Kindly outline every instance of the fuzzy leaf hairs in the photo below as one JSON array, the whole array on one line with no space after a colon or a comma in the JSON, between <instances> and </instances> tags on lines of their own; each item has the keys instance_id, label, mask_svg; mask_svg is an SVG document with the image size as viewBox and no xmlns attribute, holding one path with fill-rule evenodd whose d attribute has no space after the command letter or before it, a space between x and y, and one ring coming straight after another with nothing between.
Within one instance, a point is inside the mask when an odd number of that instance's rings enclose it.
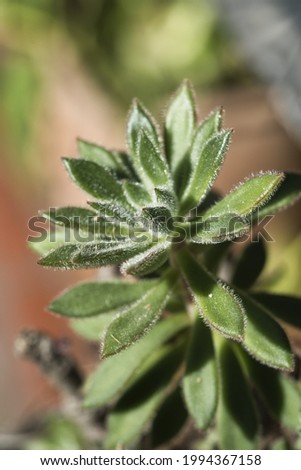
<instances>
[{"instance_id":1,"label":"fuzzy leaf hairs","mask_svg":"<svg viewBox=\"0 0 301 470\"><path fill-rule=\"evenodd\" d=\"M281 322L300 327L300 299L268 293L260 289L260 278L267 256L264 241L246 243L238 256L232 256L230 269L227 258L234 241L248 234L255 222L294 203L301 196L301 175L275 171L263 172L248 178L223 197L216 196L213 187L230 145L232 130L223 129L221 109L215 110L201 122L197 122L194 93L189 82L185 81L170 101L162 131L151 115L138 100L134 100L127 122L127 153L113 151L79 139L79 159L64 158L64 165L74 183L88 194L88 208L66 207L42 213L56 229L56 242L31 243L41 256L38 262L41 266L66 269L100 268L107 265L118 265L121 274L112 280L85 282L68 289L51 302L49 310L70 319L72 327L88 340L100 340L101 361L85 382L83 405L93 409L109 405L106 448L137 446L146 432L154 447L160 447L180 433L190 415L197 430L216 429L219 449L256 449L262 445L263 438L277 427L280 437L293 436L286 445L295 446L298 421L293 415L300 416L301 400L299 389L291 374L294 368L294 355ZM227 282L220 279L220 272L228 262ZM280 400L270 398L272 383ZM166 420L166 416L179 416L178 420ZM63 233L68 229L68 241Z\"/></svg>"}]
</instances>

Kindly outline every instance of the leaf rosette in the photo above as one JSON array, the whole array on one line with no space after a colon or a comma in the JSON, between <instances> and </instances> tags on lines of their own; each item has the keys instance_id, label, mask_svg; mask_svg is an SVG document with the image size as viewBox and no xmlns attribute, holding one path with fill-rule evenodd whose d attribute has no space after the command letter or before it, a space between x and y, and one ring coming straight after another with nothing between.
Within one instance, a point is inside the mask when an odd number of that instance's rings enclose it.
<instances>
[{"instance_id":1,"label":"leaf rosette","mask_svg":"<svg viewBox=\"0 0 301 470\"><path fill-rule=\"evenodd\" d=\"M89 195L89 208L66 207L41 213L56 227L57 240L51 244L49 240L32 244L43 257L38 261L42 266L67 269L98 268L108 265L118 265L124 279L79 284L64 292L50 304L49 309L72 320L72 327L89 339L100 339L102 361L87 381L84 392L86 407L99 407L109 403L115 404L108 420L107 448L132 445L147 428L158 447L178 433L191 414L197 428L204 430L216 421L221 449L255 449L259 444L262 400L272 418L295 432L297 426L294 411L299 417L301 404L300 395L295 382L287 376L294 369L294 358L282 322L300 327L300 299L254 291L254 286L264 267L266 256L264 242L249 243L228 269L226 282L219 277L219 268L231 246L231 242L248 234L255 222L296 202L301 193L301 174L271 171L252 175L221 198L212 189L223 163L231 141L232 130L223 129L223 110L216 109L198 125L194 95L190 85L186 80L174 96L167 110L163 132L148 111L135 99L127 121L127 152L110 151L97 145L79 139L79 159L63 158L64 165L72 180ZM275 400L267 400L270 386L264 379L265 369L282 397L283 407ZM162 428L162 423L176 402L180 418L168 429ZM70 235L67 242L63 235L67 228ZM263 397L258 407L258 394Z\"/></svg>"}]
</instances>

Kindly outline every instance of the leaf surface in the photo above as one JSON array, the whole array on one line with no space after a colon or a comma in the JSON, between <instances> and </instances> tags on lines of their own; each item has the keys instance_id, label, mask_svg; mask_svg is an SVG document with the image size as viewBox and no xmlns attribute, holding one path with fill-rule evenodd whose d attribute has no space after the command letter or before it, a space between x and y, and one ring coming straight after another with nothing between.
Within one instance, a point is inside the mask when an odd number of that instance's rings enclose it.
<instances>
[{"instance_id":1,"label":"leaf surface","mask_svg":"<svg viewBox=\"0 0 301 470\"><path fill-rule=\"evenodd\" d=\"M140 208L152 203L152 198L149 192L143 185L137 182L134 182L126 180L123 183L124 192L126 197L132 206L136 208Z\"/></svg>"},{"instance_id":2,"label":"leaf surface","mask_svg":"<svg viewBox=\"0 0 301 470\"><path fill-rule=\"evenodd\" d=\"M289 377L263 365L254 360L250 356L243 353L243 360L251 381L256 388L269 412L281 425L285 426L295 432L299 430L300 426L301 412L301 394L296 383Z\"/></svg>"},{"instance_id":3,"label":"leaf surface","mask_svg":"<svg viewBox=\"0 0 301 470\"><path fill-rule=\"evenodd\" d=\"M160 140L158 132L158 126L157 124L151 115L138 100L134 100L130 111L127 126L127 140L129 152L132 157L133 162L137 175L141 176L140 174L142 169L138 153L139 141L141 132L145 132L155 148L160 149Z\"/></svg>"},{"instance_id":4,"label":"leaf surface","mask_svg":"<svg viewBox=\"0 0 301 470\"><path fill-rule=\"evenodd\" d=\"M92 228L93 229L95 218L97 214L93 211L89 209L80 207L73 207L69 206L71 207L52 208L48 211L42 211L40 214L52 223L66 227L78 228L89 231Z\"/></svg>"},{"instance_id":5,"label":"leaf surface","mask_svg":"<svg viewBox=\"0 0 301 470\"><path fill-rule=\"evenodd\" d=\"M175 273L170 273L162 278L151 289L147 290L144 296L134 304L124 310L124 312L111 323L107 330L102 348L102 355L105 357L115 354L131 345L146 333L158 320L168 300L175 283Z\"/></svg>"},{"instance_id":6,"label":"leaf surface","mask_svg":"<svg viewBox=\"0 0 301 470\"><path fill-rule=\"evenodd\" d=\"M217 280L198 263L188 252L180 251L178 255L179 266L182 271L195 302L205 322L217 330L226 337L239 341L243 340L245 325L245 320L244 311L238 299L230 288Z\"/></svg>"},{"instance_id":7,"label":"leaf surface","mask_svg":"<svg viewBox=\"0 0 301 470\"><path fill-rule=\"evenodd\" d=\"M111 311L111 312L89 317L75 318L71 319L70 323L71 327L76 333L89 341L98 342L102 337L104 332L116 316L116 311Z\"/></svg>"},{"instance_id":8,"label":"leaf surface","mask_svg":"<svg viewBox=\"0 0 301 470\"><path fill-rule=\"evenodd\" d=\"M108 421L108 429L107 438L105 442L105 448L120 448L128 445L140 436L147 425L152 419L167 394L170 382L180 365L183 357L183 348L174 345L158 351L156 363L130 388L117 404L115 408L110 414Z\"/></svg>"},{"instance_id":9,"label":"leaf surface","mask_svg":"<svg viewBox=\"0 0 301 470\"><path fill-rule=\"evenodd\" d=\"M211 244L222 243L239 237L246 233L249 230L250 226L247 220L236 213L226 213L218 216L204 217L200 217L200 221L194 221L189 224L190 241L194 243L207 244Z\"/></svg>"},{"instance_id":10,"label":"leaf surface","mask_svg":"<svg viewBox=\"0 0 301 470\"><path fill-rule=\"evenodd\" d=\"M116 172L119 176L124 177L128 177L132 178L135 176L133 172L129 157L128 155L122 152L115 151L111 151L107 149L102 146L96 144L82 139L78 139L78 151L80 158L93 162L97 164L108 168Z\"/></svg>"},{"instance_id":11,"label":"leaf surface","mask_svg":"<svg viewBox=\"0 0 301 470\"><path fill-rule=\"evenodd\" d=\"M185 158L190 148L192 142L196 121L195 103L194 102L193 92L189 82L185 81L176 94L171 102L166 114L165 127L165 145L167 160L169 161L172 172L176 174L178 169Z\"/></svg>"},{"instance_id":12,"label":"leaf surface","mask_svg":"<svg viewBox=\"0 0 301 470\"><path fill-rule=\"evenodd\" d=\"M247 321L243 345L250 354L259 361L271 367L288 371L292 370L294 366L294 361L289 342L285 333L281 326L276 322L265 308L240 290L239 294L243 302L247 317Z\"/></svg>"},{"instance_id":13,"label":"leaf surface","mask_svg":"<svg viewBox=\"0 0 301 470\"><path fill-rule=\"evenodd\" d=\"M158 410L154 420L151 432L152 447L155 448L165 445L165 449L167 443L175 438L181 431L188 417L187 409L184 404L180 387L177 387L166 399Z\"/></svg>"},{"instance_id":14,"label":"leaf surface","mask_svg":"<svg viewBox=\"0 0 301 470\"><path fill-rule=\"evenodd\" d=\"M205 212L204 216L208 216L219 215L228 212L236 213L242 216L246 216L252 213L255 209L264 205L274 193L283 180L285 174L281 173L263 173L250 178L235 188L219 202Z\"/></svg>"},{"instance_id":15,"label":"leaf surface","mask_svg":"<svg viewBox=\"0 0 301 470\"><path fill-rule=\"evenodd\" d=\"M155 193L157 202L157 206L165 206L173 215L176 213L177 209L177 202L176 197L173 191L161 188L154 188Z\"/></svg>"},{"instance_id":16,"label":"leaf surface","mask_svg":"<svg viewBox=\"0 0 301 470\"><path fill-rule=\"evenodd\" d=\"M155 233L159 232L163 234L168 233L169 229L173 222L171 214L169 210L164 206L159 207L157 206L151 206L142 208L142 215L145 220L145 225L148 231Z\"/></svg>"},{"instance_id":17,"label":"leaf surface","mask_svg":"<svg viewBox=\"0 0 301 470\"><path fill-rule=\"evenodd\" d=\"M190 158L193 167L199 161L200 153L208 141L208 140L212 138L214 134L221 132L222 128L223 108L218 108L208 115L201 123L196 131L194 139L194 146L193 146Z\"/></svg>"},{"instance_id":18,"label":"leaf surface","mask_svg":"<svg viewBox=\"0 0 301 470\"><path fill-rule=\"evenodd\" d=\"M282 183L279 187L277 191L264 207L260 208L259 212L259 216L263 217L267 215L271 215L290 206L296 202L301 196L301 174L287 172L289 173L285 173L285 178Z\"/></svg>"},{"instance_id":19,"label":"leaf surface","mask_svg":"<svg viewBox=\"0 0 301 470\"><path fill-rule=\"evenodd\" d=\"M259 431L256 412L249 388L239 363L229 344L224 343L220 349L218 355L220 368L221 382L221 389L218 411L218 428L221 448L225 450L232 449L237 450L258 449L258 435Z\"/></svg>"},{"instance_id":20,"label":"leaf surface","mask_svg":"<svg viewBox=\"0 0 301 470\"><path fill-rule=\"evenodd\" d=\"M86 407L98 407L102 406L124 390L139 368L156 349L166 342L180 331L188 326L188 319L187 315L176 315L156 324L152 330L140 340L129 348L117 355L109 357L103 360L88 379L84 391L85 398L84 403Z\"/></svg>"},{"instance_id":21,"label":"leaf surface","mask_svg":"<svg viewBox=\"0 0 301 470\"><path fill-rule=\"evenodd\" d=\"M134 283L119 281L93 282L87 282L79 284L65 291L52 301L48 308L52 311L68 317L90 317L109 312L125 306L134 302L141 298L145 291L155 286L155 281L149 280L147 281L138 281Z\"/></svg>"},{"instance_id":22,"label":"leaf surface","mask_svg":"<svg viewBox=\"0 0 301 470\"><path fill-rule=\"evenodd\" d=\"M139 136L137 152L137 156L139 160L139 175L144 184L151 189L155 187L160 187L168 189L172 187L170 171L167 163L159 148L154 145L147 133L142 130Z\"/></svg>"},{"instance_id":23,"label":"leaf surface","mask_svg":"<svg viewBox=\"0 0 301 470\"><path fill-rule=\"evenodd\" d=\"M54 267L64 269L97 268L101 266L120 263L146 249L150 245L146 243L139 243L131 240L119 241L121 240L113 241L102 241L94 243L79 244L66 244L52 251L47 255L39 260L38 264L48 267Z\"/></svg>"},{"instance_id":24,"label":"leaf surface","mask_svg":"<svg viewBox=\"0 0 301 470\"><path fill-rule=\"evenodd\" d=\"M116 179L111 171L107 168L90 161L79 159L75 159L63 158L63 161L68 172L74 182L82 189L89 194L102 201L113 202L117 203L117 201L122 204L127 205L127 202L124 195L121 183Z\"/></svg>"},{"instance_id":25,"label":"leaf surface","mask_svg":"<svg viewBox=\"0 0 301 470\"><path fill-rule=\"evenodd\" d=\"M129 259L122 264L120 268L122 274L132 274L138 276L144 276L158 270L162 265L168 260L171 243L166 241L157 243L147 250Z\"/></svg>"},{"instance_id":26,"label":"leaf surface","mask_svg":"<svg viewBox=\"0 0 301 470\"><path fill-rule=\"evenodd\" d=\"M185 214L201 203L211 188L217 176L229 146L231 135L231 131L224 131L214 134L204 145L202 128L200 128L195 137L192 145L191 156L193 163L191 175L182 198L181 207L181 214Z\"/></svg>"},{"instance_id":27,"label":"leaf surface","mask_svg":"<svg viewBox=\"0 0 301 470\"><path fill-rule=\"evenodd\" d=\"M215 358L215 354L210 330L203 322L202 318L197 318L193 327L186 360L186 369L183 381L184 398L188 409L196 424L199 429L206 429L209 425L214 417L217 406L218 396L218 387L217 366Z\"/></svg>"},{"instance_id":28,"label":"leaf surface","mask_svg":"<svg viewBox=\"0 0 301 470\"><path fill-rule=\"evenodd\" d=\"M45 256L54 250L60 247L66 243L66 233L64 229L60 227L56 227L54 232L50 229L46 234L41 232L41 236L33 237L28 241L28 246L36 253L41 256ZM72 237L72 242L74 241ZM70 237L71 239L72 233Z\"/></svg>"}]
</instances>

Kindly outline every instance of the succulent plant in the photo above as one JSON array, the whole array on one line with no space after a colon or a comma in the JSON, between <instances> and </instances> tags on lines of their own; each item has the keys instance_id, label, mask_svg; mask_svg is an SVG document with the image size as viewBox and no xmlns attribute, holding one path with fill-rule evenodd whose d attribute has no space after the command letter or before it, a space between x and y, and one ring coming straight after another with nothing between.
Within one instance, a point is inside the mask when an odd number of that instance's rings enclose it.
<instances>
[{"instance_id":1,"label":"succulent plant","mask_svg":"<svg viewBox=\"0 0 301 470\"><path fill-rule=\"evenodd\" d=\"M91 340L100 339L101 361L84 386L83 405L92 408L110 405L105 446L109 448L133 446L147 432L153 447L161 446L179 434L191 416L196 428L202 431L216 429L220 449L255 449L265 445L271 447L276 438L284 439L286 446L296 446L296 433L300 423L301 397L297 383L293 380L294 356L282 322L300 327L300 299L260 291L257 280L265 264L266 250L263 238L255 239L249 235L257 222L295 202L301 194L301 175L276 171L262 172L247 179L222 198L212 188L224 160L233 132L222 128L222 109L216 110L198 124L193 90L186 80L173 98L166 112L163 135L154 119L139 101L134 100L127 122L127 153L109 150L79 139L79 159L62 159L71 179L92 198L88 208L66 207L42 212L55 228L55 241L50 243L49 238L32 244L44 256L38 261L41 266L68 269L97 268L108 265L119 265L121 274L110 280L80 283L64 292L49 305L49 310L71 319L74 329ZM238 256L230 252L234 241L246 240ZM273 436L268 444L263 444L262 437Z\"/></svg>"}]
</instances>

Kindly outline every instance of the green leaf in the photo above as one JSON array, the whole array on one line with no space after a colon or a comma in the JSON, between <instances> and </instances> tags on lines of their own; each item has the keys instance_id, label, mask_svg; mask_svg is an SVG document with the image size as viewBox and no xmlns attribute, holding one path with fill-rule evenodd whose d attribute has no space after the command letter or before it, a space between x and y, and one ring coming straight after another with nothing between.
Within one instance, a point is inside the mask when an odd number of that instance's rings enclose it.
<instances>
[{"instance_id":1,"label":"green leaf","mask_svg":"<svg viewBox=\"0 0 301 470\"><path fill-rule=\"evenodd\" d=\"M160 147L160 141L158 131L158 126L157 124L151 115L138 100L135 99L132 104L132 106L129 115L127 126L127 140L129 151L132 157L136 170L138 174L140 164L137 158L137 153L141 131L145 132L151 141L154 146L159 149Z\"/></svg>"},{"instance_id":2,"label":"green leaf","mask_svg":"<svg viewBox=\"0 0 301 470\"><path fill-rule=\"evenodd\" d=\"M139 368L156 349L173 337L180 331L188 326L188 319L187 315L176 315L161 321L155 325L153 329L139 341L126 350L117 355L104 359L88 379L84 389L84 405L88 407L101 407L124 390L135 375Z\"/></svg>"},{"instance_id":3,"label":"green leaf","mask_svg":"<svg viewBox=\"0 0 301 470\"><path fill-rule=\"evenodd\" d=\"M172 172L176 174L178 169L187 155L190 149L193 137L196 121L195 103L192 88L188 81L185 81L180 88L173 99L167 111L165 123L165 145L167 160L169 161Z\"/></svg>"},{"instance_id":4,"label":"green leaf","mask_svg":"<svg viewBox=\"0 0 301 470\"><path fill-rule=\"evenodd\" d=\"M121 281L91 282L82 283L68 289L54 299L48 307L49 310L67 317L90 317L105 313L121 308L136 301L141 298L145 291L155 286L155 281L149 280L147 281L139 281L132 283Z\"/></svg>"},{"instance_id":5,"label":"green leaf","mask_svg":"<svg viewBox=\"0 0 301 470\"><path fill-rule=\"evenodd\" d=\"M246 216L252 213L255 209L260 207L267 202L276 190L283 180L283 173L273 173L262 173L247 180L234 189L219 202L211 208L205 212L204 216L208 216L219 215L223 213L232 212L237 213L242 216Z\"/></svg>"},{"instance_id":6,"label":"green leaf","mask_svg":"<svg viewBox=\"0 0 301 470\"><path fill-rule=\"evenodd\" d=\"M259 215L261 218L267 215L271 215L290 206L296 202L301 196L301 174L287 172L289 173L285 173L285 178L281 185L273 196L264 207L260 208Z\"/></svg>"},{"instance_id":7,"label":"green leaf","mask_svg":"<svg viewBox=\"0 0 301 470\"><path fill-rule=\"evenodd\" d=\"M266 251L264 241L260 237L258 242L251 242L240 254L235 269L233 277L233 284L242 289L247 289L251 287L255 282L261 273L265 265L266 259Z\"/></svg>"},{"instance_id":8,"label":"green leaf","mask_svg":"<svg viewBox=\"0 0 301 470\"><path fill-rule=\"evenodd\" d=\"M166 311L171 312L176 314L181 312L186 311L186 306L184 297L182 291L179 289L175 289L172 296L168 301L166 305Z\"/></svg>"},{"instance_id":9,"label":"green leaf","mask_svg":"<svg viewBox=\"0 0 301 470\"><path fill-rule=\"evenodd\" d=\"M171 272L156 283L156 285L150 289L146 290L145 295L133 305L125 309L123 313L111 323L106 333L102 347L102 356L105 357L115 354L128 347L146 333L158 321L159 317L167 302L175 283L175 274Z\"/></svg>"},{"instance_id":10,"label":"green leaf","mask_svg":"<svg viewBox=\"0 0 301 470\"><path fill-rule=\"evenodd\" d=\"M51 222L55 224L67 227L81 228L84 229L89 230L91 225L93 226L96 214L95 211L86 208L76 207L72 207L68 206L70 207L52 208L48 211L42 211L41 215Z\"/></svg>"},{"instance_id":11,"label":"green leaf","mask_svg":"<svg viewBox=\"0 0 301 470\"><path fill-rule=\"evenodd\" d=\"M217 176L229 146L232 131L222 131L211 137L204 145L202 127L197 132L194 139L191 151L192 169L190 177L182 198L181 205L181 214L185 214L201 203L213 184Z\"/></svg>"},{"instance_id":12,"label":"green leaf","mask_svg":"<svg viewBox=\"0 0 301 470\"><path fill-rule=\"evenodd\" d=\"M103 313L99 315L91 317L87 317L72 319L70 323L71 327L77 334L90 341L99 341L104 332L116 316L117 313L115 311L107 313Z\"/></svg>"},{"instance_id":13,"label":"green leaf","mask_svg":"<svg viewBox=\"0 0 301 470\"><path fill-rule=\"evenodd\" d=\"M120 268L122 274L132 274L138 276L144 276L158 270L168 259L170 250L171 243L166 241L154 244L151 248L133 257L123 263Z\"/></svg>"},{"instance_id":14,"label":"green leaf","mask_svg":"<svg viewBox=\"0 0 301 470\"><path fill-rule=\"evenodd\" d=\"M79 159L73 159L63 158L63 161L68 172L74 182L82 189L89 194L100 200L109 202L114 201L126 205L128 204L125 198L121 184L114 176L110 170L95 163L90 161Z\"/></svg>"},{"instance_id":15,"label":"green leaf","mask_svg":"<svg viewBox=\"0 0 301 470\"><path fill-rule=\"evenodd\" d=\"M243 360L246 365L247 371L250 376L250 379L260 395L265 405L273 417L283 426L287 427L295 432L298 432L300 428L301 410L301 394L296 383L293 380L277 371L262 365L245 354L243 356Z\"/></svg>"},{"instance_id":16,"label":"green leaf","mask_svg":"<svg viewBox=\"0 0 301 470\"><path fill-rule=\"evenodd\" d=\"M145 242L144 243L131 240L122 241L118 240L116 241L104 241L93 243L64 245L52 251L47 255L39 260L38 264L48 267L54 267L64 269L97 268L101 266L121 263L149 247L149 243Z\"/></svg>"},{"instance_id":17,"label":"green leaf","mask_svg":"<svg viewBox=\"0 0 301 470\"><path fill-rule=\"evenodd\" d=\"M183 344L179 346L172 345L161 350L156 354L157 358L156 364L139 379L126 393L121 399L113 411L109 414L107 438L105 442L106 449L125 447L140 436L147 425L152 419L168 392L168 387L174 375L179 368L183 357Z\"/></svg>"},{"instance_id":18,"label":"green leaf","mask_svg":"<svg viewBox=\"0 0 301 470\"><path fill-rule=\"evenodd\" d=\"M192 165L193 166L198 163L199 158L201 149L214 135L222 130L223 108L218 108L209 114L201 123L196 131L196 136L195 134L194 140L195 150L192 148L191 156L190 157Z\"/></svg>"},{"instance_id":19,"label":"green leaf","mask_svg":"<svg viewBox=\"0 0 301 470\"><path fill-rule=\"evenodd\" d=\"M301 328L301 298L298 297L260 292L255 292L252 296L255 300L264 306L273 316L282 321L288 324L297 328Z\"/></svg>"},{"instance_id":20,"label":"green leaf","mask_svg":"<svg viewBox=\"0 0 301 470\"><path fill-rule=\"evenodd\" d=\"M47 211L41 212L41 215L54 224L66 228L63 232L65 235L65 241L91 242L95 239L104 238L110 233L110 229L106 232L104 223L98 217L95 211L79 207L64 207L60 208L52 208ZM58 233L55 230L55 235Z\"/></svg>"},{"instance_id":21,"label":"green leaf","mask_svg":"<svg viewBox=\"0 0 301 470\"><path fill-rule=\"evenodd\" d=\"M51 415L49 416L45 416L45 421L43 428L40 433L36 433L35 437L31 438L29 433L29 442L25 439L26 450L39 450L43 451L48 450L84 450L89 448L82 430L75 422L60 415Z\"/></svg>"},{"instance_id":22,"label":"green leaf","mask_svg":"<svg viewBox=\"0 0 301 470\"><path fill-rule=\"evenodd\" d=\"M163 234L168 233L173 222L171 214L169 210L164 206L159 207L157 206L153 207L149 206L142 209L142 215L145 219L145 225L148 231L155 233L159 232Z\"/></svg>"},{"instance_id":23,"label":"green leaf","mask_svg":"<svg viewBox=\"0 0 301 470\"><path fill-rule=\"evenodd\" d=\"M224 450L232 449L237 450L258 449L258 425L256 413L250 392L250 388L247 384L239 363L229 344L223 343L218 355L221 380L221 389L218 411L218 428L220 440L220 447Z\"/></svg>"},{"instance_id":24,"label":"green leaf","mask_svg":"<svg viewBox=\"0 0 301 470\"><path fill-rule=\"evenodd\" d=\"M105 148L94 143L89 142L82 139L78 139L77 142L79 155L81 159L87 160L108 168L114 171L121 177L135 177L130 161L129 156L122 152L115 151L111 151Z\"/></svg>"},{"instance_id":25,"label":"green leaf","mask_svg":"<svg viewBox=\"0 0 301 470\"><path fill-rule=\"evenodd\" d=\"M140 208L152 203L152 198L149 192L145 188L142 184L138 183L139 182L124 181L123 184L124 192L127 199L132 206L136 208Z\"/></svg>"},{"instance_id":26,"label":"green leaf","mask_svg":"<svg viewBox=\"0 0 301 470\"><path fill-rule=\"evenodd\" d=\"M240 237L248 231L250 227L247 221L236 213L226 213L219 216L200 217L200 222L196 221L195 220L188 225L189 233L189 240L194 243L207 244L213 244L220 243Z\"/></svg>"},{"instance_id":27,"label":"green leaf","mask_svg":"<svg viewBox=\"0 0 301 470\"><path fill-rule=\"evenodd\" d=\"M172 187L171 177L168 165L159 148L154 145L147 133L142 130L139 134L137 152L137 156L139 160L139 164L136 165L138 173L145 186L151 189L155 187L161 187L169 189Z\"/></svg>"},{"instance_id":28,"label":"green leaf","mask_svg":"<svg viewBox=\"0 0 301 470\"><path fill-rule=\"evenodd\" d=\"M28 242L28 246L35 252L41 256L45 256L50 252L54 250L67 243L66 240L66 233L65 229L60 228L56 227L54 231L50 229L47 233L41 233L41 236L36 237L32 237ZM71 232L70 239L74 242Z\"/></svg>"},{"instance_id":29,"label":"green leaf","mask_svg":"<svg viewBox=\"0 0 301 470\"><path fill-rule=\"evenodd\" d=\"M173 191L162 189L164 188L154 188L155 193L157 202L157 206L164 206L174 215L176 212L177 208L177 204L176 197Z\"/></svg>"},{"instance_id":30,"label":"green leaf","mask_svg":"<svg viewBox=\"0 0 301 470\"><path fill-rule=\"evenodd\" d=\"M123 222L130 223L134 220L135 215L135 211L132 207L127 205L123 205L119 203L114 201L106 202L92 201L88 201L88 204L96 210L98 211L98 215L102 218L106 220L110 220Z\"/></svg>"},{"instance_id":31,"label":"green leaf","mask_svg":"<svg viewBox=\"0 0 301 470\"><path fill-rule=\"evenodd\" d=\"M168 396L159 409L154 420L151 433L152 448L156 448L161 447L176 437L182 429L188 417L188 414L183 402L180 387L177 387L174 392L173 392Z\"/></svg>"},{"instance_id":32,"label":"green leaf","mask_svg":"<svg viewBox=\"0 0 301 470\"><path fill-rule=\"evenodd\" d=\"M191 336L186 363L186 369L183 381L184 398L188 409L196 424L199 429L206 429L211 422L216 412L218 397L218 388L217 367L215 359L215 354L210 329L205 326L202 319L197 318L195 322Z\"/></svg>"},{"instance_id":33,"label":"green leaf","mask_svg":"<svg viewBox=\"0 0 301 470\"><path fill-rule=\"evenodd\" d=\"M243 302L247 317L247 321L243 345L250 354L259 361L271 367L288 371L293 370L294 362L289 342L285 333L281 327L272 317L264 307L252 299L240 290L239 294Z\"/></svg>"},{"instance_id":34,"label":"green leaf","mask_svg":"<svg viewBox=\"0 0 301 470\"><path fill-rule=\"evenodd\" d=\"M105 216L85 208L75 207L63 207L61 208L52 208L48 211L41 212L41 215L54 224L59 226L63 226L68 229L72 229L72 231L62 231L62 234L65 234L65 242L85 242L94 241L98 239L107 239L108 237L121 238L129 235L129 227L125 224L121 225L118 220L112 220L112 216L109 218L105 218ZM93 202L88 202L93 208L99 211L100 207L103 208L107 206L104 204ZM126 212L126 209L121 206L114 206L119 208L119 212L123 214L126 213L128 217L133 217L132 213ZM91 234L91 236L86 236L86 233ZM56 230L54 234L58 234Z\"/></svg>"},{"instance_id":35,"label":"green leaf","mask_svg":"<svg viewBox=\"0 0 301 470\"><path fill-rule=\"evenodd\" d=\"M244 311L239 301L230 288L216 279L199 264L189 253L182 250L177 254L180 269L181 269L186 280L195 302L205 322L217 330L226 337L239 341L243 340L245 325L245 318Z\"/></svg>"}]
</instances>

